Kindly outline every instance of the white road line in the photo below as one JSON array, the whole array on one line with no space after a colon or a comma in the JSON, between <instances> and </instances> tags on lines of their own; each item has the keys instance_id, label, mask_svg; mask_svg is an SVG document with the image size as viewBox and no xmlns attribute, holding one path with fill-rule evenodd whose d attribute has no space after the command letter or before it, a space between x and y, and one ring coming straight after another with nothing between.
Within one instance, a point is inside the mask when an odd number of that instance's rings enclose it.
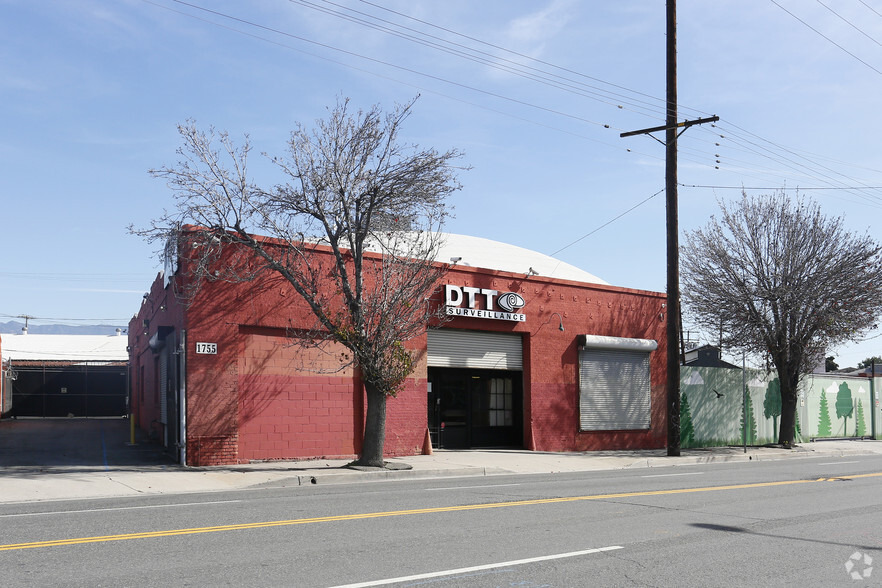
<instances>
[{"instance_id":1,"label":"white road line","mask_svg":"<svg viewBox=\"0 0 882 588\"><path fill-rule=\"evenodd\" d=\"M828 462L817 464L815 465L836 465L847 464L862 463L859 461L842 461L838 462Z\"/></svg>"},{"instance_id":2,"label":"white road line","mask_svg":"<svg viewBox=\"0 0 882 588\"><path fill-rule=\"evenodd\" d=\"M448 487L434 488L427 488L426 491L451 490L464 490L476 488L491 488L511 486L517 486L522 485L519 483L510 483L506 484L493 484L489 485L467 486Z\"/></svg>"},{"instance_id":3,"label":"white road line","mask_svg":"<svg viewBox=\"0 0 882 588\"><path fill-rule=\"evenodd\" d=\"M232 500L228 501L216 501L174 504L158 505L148 505L125 507L117 507L79 510L53 511L10 514L0 514L0 518L6 518L32 516L38 516L68 514L93 513L98 512L129 510L191 506L205 505L224 504L241 502L241 500Z\"/></svg>"},{"instance_id":4,"label":"white road line","mask_svg":"<svg viewBox=\"0 0 882 588\"><path fill-rule=\"evenodd\" d=\"M403 582L447 576L451 576L473 572L546 561L567 558L622 549L622 546L609 546L605 547L538 557L456 569L415 575L360 583L337 586L332 588L363 588L387 585Z\"/></svg>"},{"instance_id":5,"label":"white road line","mask_svg":"<svg viewBox=\"0 0 882 588\"><path fill-rule=\"evenodd\" d=\"M676 476L699 475L705 472L687 472L685 473L659 474L653 475L645 475L640 477L644 478L671 477Z\"/></svg>"}]
</instances>

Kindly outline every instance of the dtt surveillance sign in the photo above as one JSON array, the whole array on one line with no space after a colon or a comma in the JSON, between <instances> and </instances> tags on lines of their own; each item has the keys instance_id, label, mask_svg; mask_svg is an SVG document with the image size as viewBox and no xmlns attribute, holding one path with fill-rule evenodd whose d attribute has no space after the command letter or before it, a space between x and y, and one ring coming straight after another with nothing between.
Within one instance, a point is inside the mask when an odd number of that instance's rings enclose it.
<instances>
[{"instance_id":1,"label":"dtt surveillance sign","mask_svg":"<svg viewBox=\"0 0 882 588\"><path fill-rule=\"evenodd\" d=\"M459 316L484 319L526 322L526 315L517 311L524 307L526 303L523 297L514 292L508 292L500 293L495 290L446 284L445 289L445 311L448 316Z\"/></svg>"}]
</instances>

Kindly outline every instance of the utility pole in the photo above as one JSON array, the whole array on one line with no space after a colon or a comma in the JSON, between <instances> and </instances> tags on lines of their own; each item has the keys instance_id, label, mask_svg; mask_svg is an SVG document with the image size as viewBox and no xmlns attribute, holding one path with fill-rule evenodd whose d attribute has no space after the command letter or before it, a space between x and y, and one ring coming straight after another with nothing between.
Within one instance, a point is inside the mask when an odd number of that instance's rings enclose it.
<instances>
[{"instance_id":1,"label":"utility pole","mask_svg":"<svg viewBox=\"0 0 882 588\"><path fill-rule=\"evenodd\" d=\"M37 317L28 315L19 315L15 318L20 318L25 320L25 327L24 327L22 332L27 333L29 324L29 320L34 319L38 318Z\"/></svg>"},{"instance_id":2,"label":"utility pole","mask_svg":"<svg viewBox=\"0 0 882 588\"><path fill-rule=\"evenodd\" d=\"M667 269L666 328L667 377L666 382L667 412L667 456L679 456L681 447L680 428L680 359L678 351L680 306L679 301L679 269L677 147L677 137L690 126L720 120L717 116L677 123L678 98L677 93L676 21L676 0L667 0L666 5L666 121L664 126L622 133L621 137L650 133L665 130L666 164L665 182L666 202Z\"/></svg>"},{"instance_id":3,"label":"utility pole","mask_svg":"<svg viewBox=\"0 0 882 588\"><path fill-rule=\"evenodd\" d=\"M667 353L667 381L666 386L668 413L667 456L679 456L681 448L680 407L680 363L677 351L679 317L680 313L679 278L678 199L677 121L678 99L677 90L676 27L676 0L667 0L666 5L666 129L665 133L666 157L665 187L666 191L667 253L667 326L666 331Z\"/></svg>"}]
</instances>

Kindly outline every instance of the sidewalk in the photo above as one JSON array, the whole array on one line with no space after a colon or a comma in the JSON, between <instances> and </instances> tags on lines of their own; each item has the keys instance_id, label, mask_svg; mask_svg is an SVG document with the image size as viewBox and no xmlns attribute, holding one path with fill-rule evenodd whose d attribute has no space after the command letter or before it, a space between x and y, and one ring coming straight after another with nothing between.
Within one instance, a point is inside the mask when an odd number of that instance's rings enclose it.
<instances>
[{"instance_id":1,"label":"sidewalk","mask_svg":"<svg viewBox=\"0 0 882 588\"><path fill-rule=\"evenodd\" d=\"M194 468L188 468L172 464L124 465L93 464L89 465L9 466L0 468L0 503L221 491L260 487L280 487L319 484L335 484L448 477L483 476L506 474L546 474L639 468L655 468L736 461L794 459L812 457L843 458L851 455L882 454L882 441L836 440L801 444L790 451L772 447L748 447L746 454L741 446L683 450L679 457L668 457L665 450L564 453L535 452L520 450L436 450L433 454L394 458L389 461L404 469L362 472L344 468L347 462L342 460L291 461Z\"/></svg>"}]
</instances>

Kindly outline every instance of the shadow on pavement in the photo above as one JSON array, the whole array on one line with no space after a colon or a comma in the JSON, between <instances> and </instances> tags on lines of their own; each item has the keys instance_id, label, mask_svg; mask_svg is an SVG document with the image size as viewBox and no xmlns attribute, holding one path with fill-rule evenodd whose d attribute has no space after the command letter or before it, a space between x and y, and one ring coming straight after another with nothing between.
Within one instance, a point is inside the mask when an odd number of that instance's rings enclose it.
<instances>
[{"instance_id":1,"label":"shadow on pavement","mask_svg":"<svg viewBox=\"0 0 882 588\"><path fill-rule=\"evenodd\" d=\"M9 473L9 468L63 468L69 471L73 468L117 470L132 467L167 465L173 464L170 457L159 444L136 436L136 445L130 445L130 427L128 419L75 419L7 419L0 421L0 474Z\"/></svg>"}]
</instances>

